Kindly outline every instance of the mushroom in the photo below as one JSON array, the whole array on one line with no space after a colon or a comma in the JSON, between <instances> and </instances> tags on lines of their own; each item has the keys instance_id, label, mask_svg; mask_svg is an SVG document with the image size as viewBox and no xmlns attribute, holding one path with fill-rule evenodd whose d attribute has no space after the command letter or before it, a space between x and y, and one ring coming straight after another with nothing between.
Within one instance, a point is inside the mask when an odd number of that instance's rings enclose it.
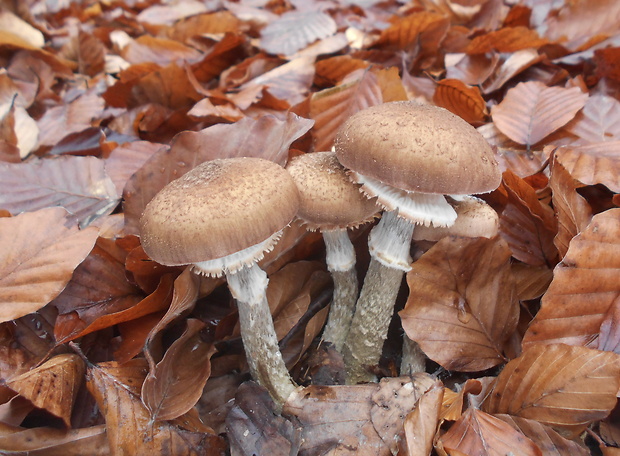
<instances>
[{"instance_id":1,"label":"mushroom","mask_svg":"<svg viewBox=\"0 0 620 456\"><path fill-rule=\"evenodd\" d=\"M436 242L447 236L476 237L492 238L499 233L499 217L496 211L481 199L471 196L466 196L457 201L452 199L451 203L457 214L457 218L454 224L448 227L430 227L422 225L417 226L413 233L413 239L419 247L423 242L427 246ZM403 348L400 371L400 375L409 375L421 370L420 350L417 344L405 334L403 338Z\"/></svg>"},{"instance_id":2,"label":"mushroom","mask_svg":"<svg viewBox=\"0 0 620 456\"><path fill-rule=\"evenodd\" d=\"M458 199L463 195L489 192L499 186L501 175L491 148L477 131L462 119L442 108L410 102L392 102L371 107L357 113L347 120L337 133L334 146L339 161L347 168L352 181L362 184L362 191L369 197L376 197L385 211L380 221L370 234L369 241L371 261L357 304L352 324L343 349L349 383L374 380L375 376L367 368L378 363L403 274L409 270L411 260L409 253L414 225L451 226L458 215L443 195L450 195Z\"/></svg>"},{"instance_id":3,"label":"mushroom","mask_svg":"<svg viewBox=\"0 0 620 456\"><path fill-rule=\"evenodd\" d=\"M265 293L268 281L266 273L256 264L276 243L282 231L296 215L299 205L299 196L296 185L284 168L273 162L258 158L218 159L203 163L164 187L147 205L140 220L140 231L142 246L150 258L162 264L172 266L190 264L194 273L209 276L226 276L231 293L238 303L239 319L243 344L252 377L269 391L277 406L281 407L296 386L289 375L278 347L278 343Z\"/></svg>"},{"instance_id":4,"label":"mushroom","mask_svg":"<svg viewBox=\"0 0 620 456\"><path fill-rule=\"evenodd\" d=\"M297 216L310 231L318 230L322 233L326 248L326 262L334 283L333 297L327 323L323 333L323 340L333 344L334 348L340 352L349 328L358 294L358 283L355 265L356 261L355 252L347 231L375 218L379 210L374 199L367 199L359 190L359 186L353 183L347 176L345 170L338 161L334 152L316 152L297 156L286 167L297 185L300 195L300 208Z\"/></svg>"}]
</instances>

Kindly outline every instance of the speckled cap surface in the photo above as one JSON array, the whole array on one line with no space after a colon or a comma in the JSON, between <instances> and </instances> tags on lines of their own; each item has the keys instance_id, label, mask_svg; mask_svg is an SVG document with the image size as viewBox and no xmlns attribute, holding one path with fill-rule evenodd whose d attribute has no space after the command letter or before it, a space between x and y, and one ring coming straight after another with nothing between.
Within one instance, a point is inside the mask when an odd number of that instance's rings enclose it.
<instances>
[{"instance_id":1,"label":"speckled cap surface","mask_svg":"<svg viewBox=\"0 0 620 456\"><path fill-rule=\"evenodd\" d=\"M289 224L296 214L299 206L299 196L296 185L286 170L276 163L264 159L243 157L243 158L218 159L201 164L178 179L169 183L147 204L140 221L140 232L142 245L146 253L154 260L165 265L184 265L221 258L262 242Z\"/></svg>"},{"instance_id":2,"label":"speckled cap surface","mask_svg":"<svg viewBox=\"0 0 620 456\"><path fill-rule=\"evenodd\" d=\"M501 174L492 149L482 136L470 125L461 118L442 108L409 101L385 103L362 110L349 118L337 133L334 144L338 159L347 168L400 189L425 193L462 195L488 192L498 187L501 180Z\"/></svg>"},{"instance_id":3,"label":"speckled cap surface","mask_svg":"<svg viewBox=\"0 0 620 456\"><path fill-rule=\"evenodd\" d=\"M376 204L375 199L369 199L360 192L359 186L351 181L346 174L346 170L338 161L334 152L316 152L297 156L287 165L287 169L296 183L300 193L300 208L297 215L306 225L309 230L328 230L353 228L373 219L380 209Z\"/></svg>"}]
</instances>

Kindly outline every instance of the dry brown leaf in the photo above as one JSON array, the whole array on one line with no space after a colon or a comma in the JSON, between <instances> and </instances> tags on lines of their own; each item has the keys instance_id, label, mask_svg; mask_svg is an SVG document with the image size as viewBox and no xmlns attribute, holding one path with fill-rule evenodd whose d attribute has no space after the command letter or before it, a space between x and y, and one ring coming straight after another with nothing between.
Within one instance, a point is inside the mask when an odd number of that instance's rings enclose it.
<instances>
[{"instance_id":1,"label":"dry brown leaf","mask_svg":"<svg viewBox=\"0 0 620 456\"><path fill-rule=\"evenodd\" d=\"M594 94L589 97L584 107L565 128L570 132L575 135L590 143L595 143L614 140L620 140L620 102L616 99L610 96L598 94Z\"/></svg>"},{"instance_id":2,"label":"dry brown leaf","mask_svg":"<svg viewBox=\"0 0 620 456\"><path fill-rule=\"evenodd\" d=\"M201 14L193 15L177 22L172 26L168 32L169 38L181 42L186 43L195 37L218 34L233 33L239 31L241 23L231 12L224 10L206 14ZM178 11L178 4L173 5L166 5L166 7L174 11Z\"/></svg>"},{"instance_id":3,"label":"dry brown leaf","mask_svg":"<svg viewBox=\"0 0 620 456\"><path fill-rule=\"evenodd\" d=\"M349 55L339 55L317 61L315 65L315 84L316 84L322 87L331 87L339 83L349 74L356 70L364 69L370 66L369 62L359 59L354 58Z\"/></svg>"},{"instance_id":4,"label":"dry brown leaf","mask_svg":"<svg viewBox=\"0 0 620 456\"><path fill-rule=\"evenodd\" d=\"M574 345L597 346L601 325L607 313L620 303L620 281L618 281L618 272L620 268L620 209L612 209L605 212L595 215L588 227L573 239L565 256L554 272L554 278L542 301L540 310L526 333L523 341L524 347L538 343L564 343Z\"/></svg>"},{"instance_id":5,"label":"dry brown leaf","mask_svg":"<svg viewBox=\"0 0 620 456\"><path fill-rule=\"evenodd\" d=\"M93 77L103 72L105 68L105 58L106 50L104 45L98 38L91 34L80 31L77 37L78 43L77 49L78 53L77 57L79 66L79 72L87 75Z\"/></svg>"},{"instance_id":6,"label":"dry brown leaf","mask_svg":"<svg viewBox=\"0 0 620 456\"><path fill-rule=\"evenodd\" d=\"M588 449L578 444L577 442L566 439L549 427L533 420L502 414L498 414L494 416L507 423L533 441L541 450L545 456L563 456L567 455L576 456L586 456L590 455Z\"/></svg>"},{"instance_id":7,"label":"dry brown leaf","mask_svg":"<svg viewBox=\"0 0 620 456\"><path fill-rule=\"evenodd\" d=\"M508 91L502 102L492 108L491 113L494 122L499 129L510 138L520 144L530 146L535 144L570 121L585 104L589 96L576 87L569 88L553 87L548 87L544 84L536 81L529 81L518 85Z\"/></svg>"},{"instance_id":8,"label":"dry brown leaf","mask_svg":"<svg viewBox=\"0 0 620 456\"><path fill-rule=\"evenodd\" d=\"M541 61L543 58L535 49L525 49L511 54L504 58L497 64L496 69L492 75L482 83L481 89L484 94L489 94L503 87L506 82L533 65Z\"/></svg>"},{"instance_id":9,"label":"dry brown leaf","mask_svg":"<svg viewBox=\"0 0 620 456\"><path fill-rule=\"evenodd\" d=\"M197 91L189 75L190 69L186 66L181 67L174 62L164 67L151 71L130 85L130 92L126 95L127 101L124 100L128 107L133 107L153 103L172 109L180 109L187 108L202 98L202 94Z\"/></svg>"},{"instance_id":10,"label":"dry brown leaf","mask_svg":"<svg viewBox=\"0 0 620 456\"><path fill-rule=\"evenodd\" d=\"M499 30L489 32L489 33L475 37L469 44L466 49L467 54L484 54L493 51L497 51L501 53L513 53L517 51L525 49L538 48L548 43L548 39L540 38L536 31L524 26L518 26L516 27L505 27Z\"/></svg>"},{"instance_id":11,"label":"dry brown leaf","mask_svg":"<svg viewBox=\"0 0 620 456\"><path fill-rule=\"evenodd\" d=\"M485 119L488 114L486 104L477 87L468 86L461 81L456 79L444 79L439 82L433 97L433 101L439 106L447 109L463 119L473 125L480 125Z\"/></svg>"},{"instance_id":12,"label":"dry brown leaf","mask_svg":"<svg viewBox=\"0 0 620 456\"><path fill-rule=\"evenodd\" d=\"M507 192L508 202L500 217L500 233L509 245L515 258L529 265L553 267L557 261L557 252L553 241L557 231L557 223L550 207L540 202L534 189L525 181L509 171L505 171L503 175L503 182L501 188Z\"/></svg>"},{"instance_id":13,"label":"dry brown leaf","mask_svg":"<svg viewBox=\"0 0 620 456\"><path fill-rule=\"evenodd\" d=\"M449 24L449 19L444 15L429 11L420 11L394 21L393 25L382 31L380 36L375 46L391 46L397 49L407 49L413 45L419 46L425 53L437 48L448 30Z\"/></svg>"},{"instance_id":14,"label":"dry brown leaf","mask_svg":"<svg viewBox=\"0 0 620 456\"><path fill-rule=\"evenodd\" d=\"M553 270L546 266L533 266L518 262L514 262L511 266L512 274L516 285L517 295L520 301L525 301L535 299L540 297L546 292L553 277Z\"/></svg>"},{"instance_id":15,"label":"dry brown leaf","mask_svg":"<svg viewBox=\"0 0 620 456\"><path fill-rule=\"evenodd\" d=\"M461 53L455 53L445 55L446 79L452 79L459 80L468 85L480 85L491 76L497 65L500 59L499 55L495 53L488 55L481 54L477 55L468 55Z\"/></svg>"},{"instance_id":16,"label":"dry brown leaf","mask_svg":"<svg viewBox=\"0 0 620 456\"><path fill-rule=\"evenodd\" d=\"M9 387L32 402L36 407L44 409L63 420L67 428L71 428L71 415L74 403L85 372L85 366L83 361L78 355L72 354L57 355L39 366L18 376L8 379L6 383Z\"/></svg>"},{"instance_id":17,"label":"dry brown leaf","mask_svg":"<svg viewBox=\"0 0 620 456\"><path fill-rule=\"evenodd\" d=\"M239 55L242 51L242 47L246 42L246 38L240 34L230 32L225 34L223 38L213 46L207 54L199 62L195 63L191 66L192 73L199 82L207 82L218 76L224 71L233 66L239 59Z\"/></svg>"},{"instance_id":18,"label":"dry brown leaf","mask_svg":"<svg viewBox=\"0 0 620 456\"><path fill-rule=\"evenodd\" d=\"M435 380L427 374L417 374L411 377L385 378L378 384L347 386L312 386L297 390L290 397L284 407L283 415L295 417L302 425L302 445L299 451L331 450L331 454L369 456L386 456L393 454L391 448L396 449L398 444L398 436L402 431L403 421L421 395L435 384Z\"/></svg>"},{"instance_id":19,"label":"dry brown leaf","mask_svg":"<svg viewBox=\"0 0 620 456\"><path fill-rule=\"evenodd\" d=\"M608 141L572 147L568 146L558 148L555 153L557 161L564 166L573 178L587 185L603 184L615 193L620 193L620 141Z\"/></svg>"},{"instance_id":20,"label":"dry brown leaf","mask_svg":"<svg viewBox=\"0 0 620 456\"><path fill-rule=\"evenodd\" d=\"M184 431L166 422L152 422L148 411L139 399L139 388L146 373L146 362L142 360L135 360L122 366L112 363L103 363L89 368L87 374L87 387L96 400L106 420L106 428L112 456L131 454L159 454L219 456L223 450L223 441L220 437L210 434Z\"/></svg>"},{"instance_id":21,"label":"dry brown leaf","mask_svg":"<svg viewBox=\"0 0 620 456\"><path fill-rule=\"evenodd\" d=\"M430 455L433 448L433 443L438 426L443 397L445 388L438 382L421 396L414 410L406 416L404 423L404 437L400 444L406 450L405 454L408 456L426 456Z\"/></svg>"},{"instance_id":22,"label":"dry brown leaf","mask_svg":"<svg viewBox=\"0 0 620 456\"><path fill-rule=\"evenodd\" d=\"M189 171L199 164L212 159L243 156L255 156L274 161L284 165L288 157L289 145L308 131L314 123L310 120L299 117L290 112L284 121L270 115L262 116L257 119L245 118L231 125L221 124L212 126L198 132L181 132L175 138L169 149L162 150L155 154L131 177L126 186L124 195L125 201L124 209L127 233L138 233L138 221L144 208L154 195L168 183Z\"/></svg>"},{"instance_id":23,"label":"dry brown leaf","mask_svg":"<svg viewBox=\"0 0 620 456\"><path fill-rule=\"evenodd\" d=\"M406 306L399 314L407 336L418 343L427 356L448 370L469 371L480 371L505 362L504 345L516 327L518 316L518 304L510 271L510 251L505 242L498 237L492 239L447 237L440 241L414 263L406 278L410 291Z\"/></svg>"},{"instance_id":24,"label":"dry brown leaf","mask_svg":"<svg viewBox=\"0 0 620 456\"><path fill-rule=\"evenodd\" d=\"M39 310L57 296L64 288L69 281L77 265L81 263L91 250L97 237L97 229L79 230L68 218L65 210L61 208L50 208L7 218L0 218L0 322L9 321Z\"/></svg>"},{"instance_id":25,"label":"dry brown leaf","mask_svg":"<svg viewBox=\"0 0 620 456\"><path fill-rule=\"evenodd\" d=\"M445 388L443 397L441 413L439 418L442 420L456 421L462 416L464 407L467 403L466 398L481 394L483 390L488 382L482 383L480 379L469 379L460 387L459 387L457 392L452 391L451 389Z\"/></svg>"},{"instance_id":26,"label":"dry brown leaf","mask_svg":"<svg viewBox=\"0 0 620 456\"><path fill-rule=\"evenodd\" d=\"M470 408L463 415L440 439L443 447L451 456L458 454L488 456L504 456L509 454L517 456L543 456L541 450L529 439L506 423L495 417L474 408Z\"/></svg>"},{"instance_id":27,"label":"dry brown leaf","mask_svg":"<svg viewBox=\"0 0 620 456\"><path fill-rule=\"evenodd\" d=\"M290 11L283 14L277 19L269 23L266 27L261 30L260 48L267 52L272 54L291 55L304 48L316 40L328 37L336 33L337 28L336 22L327 14L320 11Z\"/></svg>"},{"instance_id":28,"label":"dry brown leaf","mask_svg":"<svg viewBox=\"0 0 620 456\"><path fill-rule=\"evenodd\" d=\"M10 162L20 162L19 158L24 159L34 150L38 143L39 130L37 124L28 113L24 107L16 105L15 100L12 96L10 101L0 104L0 136L2 143L8 146L14 146L18 148L19 152L17 156L18 160Z\"/></svg>"},{"instance_id":29,"label":"dry brown leaf","mask_svg":"<svg viewBox=\"0 0 620 456\"><path fill-rule=\"evenodd\" d=\"M576 181L554 155L551 160L549 185L552 191L552 200L558 222L558 232L554 240L556 246L562 259L568 250L570 242L574 236L583 231L590 222L592 218L592 209L584 198L577 193L577 188Z\"/></svg>"},{"instance_id":30,"label":"dry brown leaf","mask_svg":"<svg viewBox=\"0 0 620 456\"><path fill-rule=\"evenodd\" d=\"M120 54L124 59L132 64L147 63L154 63L163 66L173 63L181 63L184 61L195 61L202 55L195 49L184 45L177 41L154 37L149 35L143 35L134 40L129 41L123 48Z\"/></svg>"},{"instance_id":31,"label":"dry brown leaf","mask_svg":"<svg viewBox=\"0 0 620 456\"><path fill-rule=\"evenodd\" d=\"M105 161L105 169L116 187L117 194L121 195L126 183L135 172L152 156L158 151L166 146L160 144L147 141L135 141L115 148L110 155Z\"/></svg>"},{"instance_id":32,"label":"dry brown leaf","mask_svg":"<svg viewBox=\"0 0 620 456\"><path fill-rule=\"evenodd\" d=\"M147 376L143 385L141 395L142 401L149 411L152 419L157 421L174 419L188 412L198 401L211 372L210 358L215 352L214 344L208 344L201 340L200 331L205 327L204 323L196 319L188 319L185 331L168 349L163 358Z\"/></svg>"},{"instance_id":33,"label":"dry brown leaf","mask_svg":"<svg viewBox=\"0 0 620 456\"><path fill-rule=\"evenodd\" d=\"M41 427L37 428L24 428L11 426L0 422L0 452L5 455L58 456L82 456L86 454L90 456L107 456L111 453L106 434L106 429L104 425L96 426L88 428L63 430L59 429Z\"/></svg>"},{"instance_id":34,"label":"dry brown leaf","mask_svg":"<svg viewBox=\"0 0 620 456\"><path fill-rule=\"evenodd\" d=\"M71 133L75 133L90 127L93 120L99 118L103 111L104 107L104 100L98 95L94 93L87 93L68 103L48 109L42 117L36 121L39 128L39 146L53 146L64 137Z\"/></svg>"},{"instance_id":35,"label":"dry brown leaf","mask_svg":"<svg viewBox=\"0 0 620 456\"><path fill-rule=\"evenodd\" d=\"M330 150L336 133L340 127L350 116L363 109L383 102L383 97L377 76L372 71L359 70L363 72L357 80L315 93L311 98L310 117L316 121L313 130L316 150Z\"/></svg>"},{"instance_id":36,"label":"dry brown leaf","mask_svg":"<svg viewBox=\"0 0 620 456\"><path fill-rule=\"evenodd\" d=\"M17 164L0 164L0 206L14 213L29 211L55 206L61 206L78 218L81 226L86 226L97 218L111 213L118 204L119 198L113 183L105 172L103 161L94 157L82 157L64 156L52 159L36 159Z\"/></svg>"},{"instance_id":37,"label":"dry brown leaf","mask_svg":"<svg viewBox=\"0 0 620 456\"><path fill-rule=\"evenodd\" d=\"M616 404L616 394L620 385L620 357L614 353L561 344L532 344L526 347L522 355L508 363L498 377L493 389L483 404L483 410L489 413L503 413L523 418L532 419L550 426L561 434L570 438L579 434L592 422L604 418Z\"/></svg>"},{"instance_id":38,"label":"dry brown leaf","mask_svg":"<svg viewBox=\"0 0 620 456\"><path fill-rule=\"evenodd\" d=\"M154 4L147 7L140 12L136 17L139 22L143 23L161 25L170 25L184 18L208 11L208 2L201 2L194 0L179 0L172 4Z\"/></svg>"}]
</instances>

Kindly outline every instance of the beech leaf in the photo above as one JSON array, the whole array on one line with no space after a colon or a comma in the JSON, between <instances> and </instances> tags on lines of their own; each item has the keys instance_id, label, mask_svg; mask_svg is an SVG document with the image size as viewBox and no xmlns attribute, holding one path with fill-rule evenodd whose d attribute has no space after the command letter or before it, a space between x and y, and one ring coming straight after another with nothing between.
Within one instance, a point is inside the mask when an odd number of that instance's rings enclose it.
<instances>
[{"instance_id":1,"label":"beech leaf","mask_svg":"<svg viewBox=\"0 0 620 456\"><path fill-rule=\"evenodd\" d=\"M260 47L267 52L274 54L291 55L304 48L316 40L330 36L336 32L337 28L336 22L328 15L319 11L290 11L283 14L277 19L269 23L266 27L261 30L261 34Z\"/></svg>"},{"instance_id":2,"label":"beech leaf","mask_svg":"<svg viewBox=\"0 0 620 456\"><path fill-rule=\"evenodd\" d=\"M589 94L583 93L579 87L568 88L554 87L548 87L543 83L535 81L529 81L518 85L508 91L502 102L492 108L491 113L494 122L501 131L514 141L520 144L530 146L535 144L570 121L585 104Z\"/></svg>"},{"instance_id":3,"label":"beech leaf","mask_svg":"<svg viewBox=\"0 0 620 456\"><path fill-rule=\"evenodd\" d=\"M620 193L620 140L615 141L599 142L585 145L572 147L566 146L558 148L555 153L557 159L575 179L584 184L589 185L603 184L615 193Z\"/></svg>"},{"instance_id":4,"label":"beech leaf","mask_svg":"<svg viewBox=\"0 0 620 456\"><path fill-rule=\"evenodd\" d=\"M9 321L39 310L57 296L70 280L74 270L84 259L93 247L98 234L96 229L79 230L68 221L66 211L61 208L47 208L35 212L21 214L15 217L0 218L0 322Z\"/></svg>"},{"instance_id":5,"label":"beech leaf","mask_svg":"<svg viewBox=\"0 0 620 456\"><path fill-rule=\"evenodd\" d=\"M578 136L589 143L594 143L613 140L620 140L620 102L614 98L606 95L594 94L587 101L584 107L566 127L568 131Z\"/></svg>"},{"instance_id":6,"label":"beech leaf","mask_svg":"<svg viewBox=\"0 0 620 456\"><path fill-rule=\"evenodd\" d=\"M110 214L118 204L119 198L113 183L105 171L103 161L94 157L63 156L52 159L37 159L22 163L0 163L0 206L14 213L29 212L47 207L61 206L78 218L81 226L86 226L99 217Z\"/></svg>"},{"instance_id":7,"label":"beech leaf","mask_svg":"<svg viewBox=\"0 0 620 456\"><path fill-rule=\"evenodd\" d=\"M482 409L488 413L503 413L523 418L532 419L550 426L564 436L571 438L579 434L592 422L604 418L616 404L616 395L620 382L620 357L613 353L562 344L532 344L526 347L522 355L508 363L499 375L492 390L482 405Z\"/></svg>"},{"instance_id":8,"label":"beech leaf","mask_svg":"<svg viewBox=\"0 0 620 456\"><path fill-rule=\"evenodd\" d=\"M433 97L433 101L439 106L447 109L471 124L478 125L482 123L488 114L486 104L477 87L468 86L461 81L456 79L444 79L439 82Z\"/></svg>"},{"instance_id":9,"label":"beech leaf","mask_svg":"<svg viewBox=\"0 0 620 456\"><path fill-rule=\"evenodd\" d=\"M509 454L517 456L543 456L541 450L529 439L508 424L493 416L471 407L463 415L440 439L443 448L451 454L455 450L464 455L497 456L504 456Z\"/></svg>"},{"instance_id":10,"label":"beech leaf","mask_svg":"<svg viewBox=\"0 0 620 456\"><path fill-rule=\"evenodd\" d=\"M510 270L510 251L505 242L500 239L445 237L415 262L407 276L410 293L406 306L399 314L407 336L418 343L427 356L449 370L470 371L480 371L505 362L504 345L516 327L518 316L518 304Z\"/></svg>"},{"instance_id":11,"label":"beech leaf","mask_svg":"<svg viewBox=\"0 0 620 456\"><path fill-rule=\"evenodd\" d=\"M553 280L541 303L541 308L525 334L523 342L524 347L536 343L564 343L574 345L597 346L597 340L603 320L612 307L619 305L620 295L620 282L618 278L620 270L620 209L612 209L594 216L590 224L570 242L568 250L561 263L555 268Z\"/></svg>"},{"instance_id":12,"label":"beech leaf","mask_svg":"<svg viewBox=\"0 0 620 456\"><path fill-rule=\"evenodd\" d=\"M6 383L10 388L29 400L37 407L41 408L62 419L67 427L71 427L71 415L74 403L85 372L85 365L81 358L74 354L65 354L56 356L39 366L18 376L9 379Z\"/></svg>"}]
</instances>

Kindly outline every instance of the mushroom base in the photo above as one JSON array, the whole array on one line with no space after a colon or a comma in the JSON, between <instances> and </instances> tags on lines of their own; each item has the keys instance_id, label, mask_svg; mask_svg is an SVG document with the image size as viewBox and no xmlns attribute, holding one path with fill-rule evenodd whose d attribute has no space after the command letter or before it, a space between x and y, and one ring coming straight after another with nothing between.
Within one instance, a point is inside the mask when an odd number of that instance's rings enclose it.
<instances>
[{"instance_id":1,"label":"mushroom base","mask_svg":"<svg viewBox=\"0 0 620 456\"><path fill-rule=\"evenodd\" d=\"M286 367L279 349L278 342L265 292L268 281L266 273L255 264L232 274L227 274L228 284L232 294L238 302L239 319L242 339L251 375L253 379L268 390L279 410L296 387L291 378Z\"/></svg>"}]
</instances>

